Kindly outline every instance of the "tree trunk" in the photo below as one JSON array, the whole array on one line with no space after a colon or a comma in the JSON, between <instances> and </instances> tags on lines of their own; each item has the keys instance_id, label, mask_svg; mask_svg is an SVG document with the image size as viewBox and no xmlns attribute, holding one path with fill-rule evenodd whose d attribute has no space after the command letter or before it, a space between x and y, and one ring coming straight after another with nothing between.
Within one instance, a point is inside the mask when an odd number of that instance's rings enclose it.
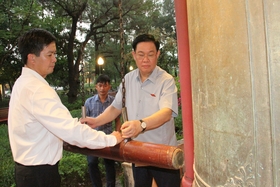
<instances>
[{"instance_id":1,"label":"tree trunk","mask_svg":"<svg viewBox=\"0 0 280 187\"><path fill-rule=\"evenodd\" d=\"M79 77L78 77L74 75L70 75L69 73L69 92L67 94L68 98L68 102L70 103L74 103L77 99L78 97L78 93L80 86L80 82Z\"/></svg>"},{"instance_id":2,"label":"tree trunk","mask_svg":"<svg viewBox=\"0 0 280 187\"><path fill-rule=\"evenodd\" d=\"M74 64L74 53L73 55L74 47L74 42L77 25L78 18L74 17L73 16L72 25L72 26L70 34L68 46L67 53L68 58L66 59L68 60L69 76L68 81L69 79L68 85L69 83L69 91L67 94L68 98L68 102L71 103L75 102L77 99L78 90L80 82L78 78L79 78L79 72L76 72L76 64Z\"/></svg>"}]
</instances>

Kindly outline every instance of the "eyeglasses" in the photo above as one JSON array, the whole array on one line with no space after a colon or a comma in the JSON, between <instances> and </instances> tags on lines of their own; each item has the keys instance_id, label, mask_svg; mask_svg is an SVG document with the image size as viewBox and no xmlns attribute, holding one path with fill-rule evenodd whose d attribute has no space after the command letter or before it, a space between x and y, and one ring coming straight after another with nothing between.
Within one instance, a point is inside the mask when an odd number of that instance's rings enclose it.
<instances>
[{"instance_id":1,"label":"eyeglasses","mask_svg":"<svg viewBox=\"0 0 280 187\"><path fill-rule=\"evenodd\" d=\"M146 58L151 61L155 59L156 58L156 54L153 53L151 54L137 53L136 56L137 59L140 60L140 61L145 59Z\"/></svg>"}]
</instances>

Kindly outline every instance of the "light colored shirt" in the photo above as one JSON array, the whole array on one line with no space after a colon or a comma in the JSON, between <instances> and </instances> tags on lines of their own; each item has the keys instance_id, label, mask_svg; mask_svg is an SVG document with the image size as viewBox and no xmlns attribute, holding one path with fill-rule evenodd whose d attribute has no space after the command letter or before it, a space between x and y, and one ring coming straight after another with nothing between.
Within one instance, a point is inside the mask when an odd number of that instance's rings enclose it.
<instances>
[{"instance_id":1,"label":"light colored shirt","mask_svg":"<svg viewBox=\"0 0 280 187\"><path fill-rule=\"evenodd\" d=\"M86 116L95 117L99 116L102 112L103 113L106 108L113 102L114 98L113 96L109 95L107 97L105 101L105 102L102 103L99 98L98 94L95 95L87 99L84 106L86 107ZM105 132L107 134L113 133L112 132L112 122L110 122L108 123L97 127L94 129Z\"/></svg>"},{"instance_id":2,"label":"light colored shirt","mask_svg":"<svg viewBox=\"0 0 280 187\"><path fill-rule=\"evenodd\" d=\"M77 118L73 118L67 108L62 103L56 92L51 88L45 79L36 72L28 68L24 67L20 76L15 83L13 88L9 106L8 127L10 144L14 161L24 165L36 165L47 164L54 165L61 159L63 148L63 141L76 146L90 148L92 149L103 148L107 146L114 146L118 140L112 135L106 135L102 131L97 131L84 124L80 123Z\"/></svg>"},{"instance_id":3,"label":"light colored shirt","mask_svg":"<svg viewBox=\"0 0 280 187\"><path fill-rule=\"evenodd\" d=\"M127 110L128 120L139 120L151 115L163 108L168 108L172 110L172 119L161 126L155 129L146 131L135 138L135 140L146 142L156 143L175 146L177 145L174 122L174 117L176 117L178 113L178 109L177 90L174 79L170 74L160 68L161 67L156 66L156 67L150 76L142 84L139 73L139 69L134 70L125 75L126 101L126 106ZM120 109L122 108L122 84L121 84L117 93L115 99L112 104L115 108Z\"/></svg>"}]
</instances>

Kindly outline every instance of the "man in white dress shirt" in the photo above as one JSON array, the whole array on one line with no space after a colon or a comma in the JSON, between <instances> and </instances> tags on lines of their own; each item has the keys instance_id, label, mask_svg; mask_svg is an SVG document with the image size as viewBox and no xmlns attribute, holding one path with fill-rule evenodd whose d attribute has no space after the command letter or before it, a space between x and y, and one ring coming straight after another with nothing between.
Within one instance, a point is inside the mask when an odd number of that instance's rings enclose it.
<instances>
[{"instance_id":1,"label":"man in white dress shirt","mask_svg":"<svg viewBox=\"0 0 280 187\"><path fill-rule=\"evenodd\" d=\"M58 171L58 163L62 156L63 146L63 141L73 145L95 149L103 148L109 146L113 146L122 141L122 138L119 132L114 132L108 136L103 132L94 130L88 126L80 123L77 118L73 118L68 110L62 103L56 92L51 88L45 79L47 75L53 72L56 61L56 38L48 31L41 29L32 29L21 36L18 42L19 51L24 64L21 75L15 83L13 88L9 106L8 127L10 144L15 164L15 175L17 187L35 186L38 187L60 187L60 177Z\"/></svg>"}]
</instances>

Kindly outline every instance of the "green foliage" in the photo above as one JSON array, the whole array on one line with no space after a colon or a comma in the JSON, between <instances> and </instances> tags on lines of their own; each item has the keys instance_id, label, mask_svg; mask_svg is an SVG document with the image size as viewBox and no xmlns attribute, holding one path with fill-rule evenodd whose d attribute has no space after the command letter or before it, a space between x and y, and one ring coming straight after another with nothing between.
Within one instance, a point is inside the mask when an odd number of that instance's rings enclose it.
<instances>
[{"instance_id":1,"label":"green foliage","mask_svg":"<svg viewBox=\"0 0 280 187\"><path fill-rule=\"evenodd\" d=\"M11 87L16 79L20 74L23 64L20 59L18 54L17 47L17 39L22 33L31 28L37 27L41 27L48 28L42 21L43 10L38 1L31 0L19 1L13 0L8 1L2 1L0 8L0 57L0 83L8 83Z\"/></svg>"},{"instance_id":2,"label":"green foliage","mask_svg":"<svg viewBox=\"0 0 280 187\"><path fill-rule=\"evenodd\" d=\"M178 114L178 116L174 119L175 121L175 128L177 140L183 139L183 133L182 124L183 126L182 119L181 107L179 107Z\"/></svg>"},{"instance_id":3,"label":"green foliage","mask_svg":"<svg viewBox=\"0 0 280 187\"><path fill-rule=\"evenodd\" d=\"M179 77L174 77L176 86L177 87L178 97L179 99L181 96L181 92L180 85L180 81Z\"/></svg>"},{"instance_id":4,"label":"green foliage","mask_svg":"<svg viewBox=\"0 0 280 187\"><path fill-rule=\"evenodd\" d=\"M181 97L180 82L178 77L173 78L175 79L175 83L177 88L178 96L178 116L174 119L175 121L175 125L176 135L178 140L183 139L183 127L182 116L181 101Z\"/></svg>"},{"instance_id":5,"label":"green foliage","mask_svg":"<svg viewBox=\"0 0 280 187\"><path fill-rule=\"evenodd\" d=\"M71 114L73 118L79 118L77 119L81 118L81 107L78 109L77 109L70 111Z\"/></svg>"},{"instance_id":6,"label":"green foliage","mask_svg":"<svg viewBox=\"0 0 280 187\"><path fill-rule=\"evenodd\" d=\"M8 130L7 125L3 124L4 125L0 125L0 138L1 136L0 143L0 156L1 160L0 165L0 186L15 186L14 173L14 163L11 152L8 137Z\"/></svg>"},{"instance_id":7,"label":"green foliage","mask_svg":"<svg viewBox=\"0 0 280 187\"><path fill-rule=\"evenodd\" d=\"M73 103L69 103L67 100L67 96L64 94L65 95L60 95L61 100L63 104L67 107L69 111L80 109L81 109L81 107L83 104L82 99L80 98L74 102Z\"/></svg>"},{"instance_id":8,"label":"green foliage","mask_svg":"<svg viewBox=\"0 0 280 187\"><path fill-rule=\"evenodd\" d=\"M81 184L85 182L86 176L88 179L87 172L87 163L86 156L84 155L73 153L66 151L65 152L64 150L62 159L60 160L59 167L59 172L61 176L62 186L70 186L74 184L79 185L77 184Z\"/></svg>"}]
</instances>

